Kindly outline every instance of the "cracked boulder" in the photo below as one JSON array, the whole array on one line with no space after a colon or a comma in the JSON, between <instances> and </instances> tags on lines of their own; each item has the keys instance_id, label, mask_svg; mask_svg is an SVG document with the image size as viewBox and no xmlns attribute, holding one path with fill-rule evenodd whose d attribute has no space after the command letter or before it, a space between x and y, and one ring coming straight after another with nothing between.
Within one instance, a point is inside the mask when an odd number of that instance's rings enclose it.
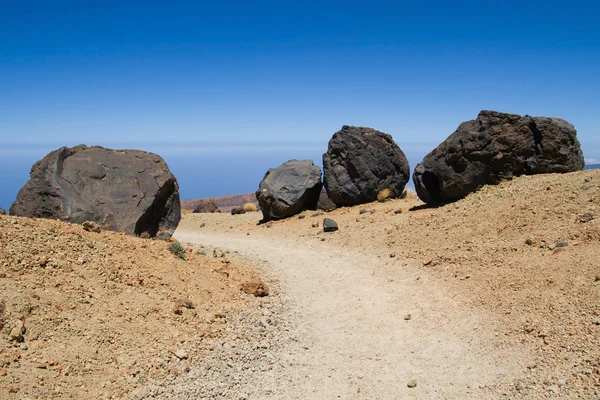
<instances>
[{"instance_id":1,"label":"cracked boulder","mask_svg":"<svg viewBox=\"0 0 600 400\"><path fill-rule=\"evenodd\" d=\"M95 222L104 229L124 232L129 235L141 235L165 239L171 236L181 219L179 189L177 181L162 158L155 154L137 150L114 150L96 146L90 147L81 145L71 148L63 147L52 152L32 166L30 180L22 187L10 209L10 214L16 216L57 219L78 224L88 221Z\"/></svg>"},{"instance_id":2,"label":"cracked boulder","mask_svg":"<svg viewBox=\"0 0 600 400\"><path fill-rule=\"evenodd\" d=\"M338 206L351 206L375 201L379 192L385 189L391 190L394 197L400 197L411 174L409 164L403 152L389 135L370 128L349 126L345 125L330 139L327 152L323 156L324 182L329 198Z\"/></svg>"},{"instance_id":3,"label":"cracked boulder","mask_svg":"<svg viewBox=\"0 0 600 400\"><path fill-rule=\"evenodd\" d=\"M523 116L484 110L480 112L476 119L462 123L445 141L424 157L423 161L415 167L413 178L416 191L421 200L429 204L437 205L459 200L484 185L495 184L524 174L563 173L583 170L584 160L574 126L564 120L555 118Z\"/></svg>"},{"instance_id":4,"label":"cracked boulder","mask_svg":"<svg viewBox=\"0 0 600 400\"><path fill-rule=\"evenodd\" d=\"M270 220L287 218L297 214L306 209L316 210L322 186L321 169L310 160L290 160L275 168L268 170L259 185L256 195L265 222Z\"/></svg>"}]
</instances>

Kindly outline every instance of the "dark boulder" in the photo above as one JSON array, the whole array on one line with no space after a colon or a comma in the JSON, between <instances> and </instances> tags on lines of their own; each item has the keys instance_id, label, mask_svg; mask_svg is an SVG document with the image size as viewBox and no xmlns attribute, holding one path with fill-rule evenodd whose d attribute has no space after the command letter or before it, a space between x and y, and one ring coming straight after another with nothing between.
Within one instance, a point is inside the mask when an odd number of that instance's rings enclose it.
<instances>
[{"instance_id":1,"label":"dark boulder","mask_svg":"<svg viewBox=\"0 0 600 400\"><path fill-rule=\"evenodd\" d=\"M324 218L323 223L323 231L326 232L333 232L338 230L338 224L332 219L328 218Z\"/></svg>"},{"instance_id":2,"label":"dark boulder","mask_svg":"<svg viewBox=\"0 0 600 400\"><path fill-rule=\"evenodd\" d=\"M256 196L263 215L263 221L286 218L297 214L306 209L316 209L322 187L321 174L321 169L309 160L290 160L276 168L268 170L260 184Z\"/></svg>"},{"instance_id":3,"label":"dark boulder","mask_svg":"<svg viewBox=\"0 0 600 400\"><path fill-rule=\"evenodd\" d=\"M201 199L198 203L198 204L193 211L193 213L216 213L220 212L214 201L210 199Z\"/></svg>"},{"instance_id":4,"label":"dark boulder","mask_svg":"<svg viewBox=\"0 0 600 400\"><path fill-rule=\"evenodd\" d=\"M335 203L328 197L326 190L322 190L320 194L317 206L317 209L325 211L332 211L336 209L337 207Z\"/></svg>"},{"instance_id":5,"label":"dark boulder","mask_svg":"<svg viewBox=\"0 0 600 400\"><path fill-rule=\"evenodd\" d=\"M6 211L2 208L0 208L0 215L6 215Z\"/></svg>"},{"instance_id":6,"label":"dark boulder","mask_svg":"<svg viewBox=\"0 0 600 400\"><path fill-rule=\"evenodd\" d=\"M167 238L171 236L181 218L180 208L179 187L177 181L162 158L155 154L137 150L113 150L97 146L89 147L82 145L72 148L64 147L54 151L33 165L30 174L30 180L22 187L10 209L10 214L27 217L50 218L80 224L86 221L96 222L104 229L117 231L121 230L130 235L145 235L150 237Z\"/></svg>"},{"instance_id":7,"label":"dark boulder","mask_svg":"<svg viewBox=\"0 0 600 400\"><path fill-rule=\"evenodd\" d=\"M413 179L418 196L428 204L441 204L458 200L486 184L497 184L502 181L525 174L562 173L581 170L584 165L584 159L574 126L561 119L554 118L523 116L484 110L473 120L462 123L449 137L423 159L416 167L413 174Z\"/></svg>"},{"instance_id":8,"label":"dark boulder","mask_svg":"<svg viewBox=\"0 0 600 400\"><path fill-rule=\"evenodd\" d=\"M338 206L349 206L371 202L377 200L377 194L382 190L387 188L392 191L394 198L401 195L409 179L410 171L409 164L402 150L396 145L391 136L370 128L360 127L343 126L341 131L336 132L328 143L328 150L323 156L324 182L329 198Z\"/></svg>"}]
</instances>

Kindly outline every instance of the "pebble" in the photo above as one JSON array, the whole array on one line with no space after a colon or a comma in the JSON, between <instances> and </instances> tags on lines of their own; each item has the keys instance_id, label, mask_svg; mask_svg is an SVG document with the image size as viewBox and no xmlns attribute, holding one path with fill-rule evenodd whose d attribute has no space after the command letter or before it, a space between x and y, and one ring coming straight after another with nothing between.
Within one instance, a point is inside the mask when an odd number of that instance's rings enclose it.
<instances>
[{"instance_id":1,"label":"pebble","mask_svg":"<svg viewBox=\"0 0 600 400\"><path fill-rule=\"evenodd\" d=\"M173 353L178 359L183 360L188 358L188 354L185 350L181 349L178 349Z\"/></svg>"},{"instance_id":2,"label":"pebble","mask_svg":"<svg viewBox=\"0 0 600 400\"><path fill-rule=\"evenodd\" d=\"M410 380L407 384L407 387L410 388L415 388L417 385L417 381L413 379L414 380Z\"/></svg>"}]
</instances>

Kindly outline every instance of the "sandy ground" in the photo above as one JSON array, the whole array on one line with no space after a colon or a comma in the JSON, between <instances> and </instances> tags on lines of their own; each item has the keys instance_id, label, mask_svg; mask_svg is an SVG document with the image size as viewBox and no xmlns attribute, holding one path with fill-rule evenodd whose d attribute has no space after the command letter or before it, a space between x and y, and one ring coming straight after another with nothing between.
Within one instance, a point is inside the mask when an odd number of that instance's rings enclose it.
<instances>
[{"instance_id":1,"label":"sandy ground","mask_svg":"<svg viewBox=\"0 0 600 400\"><path fill-rule=\"evenodd\" d=\"M305 327L311 343L309 350L292 356L298 361L281 373L290 378L273 393L273 398L489 398L504 396L519 398L600 398L600 305L598 287L600 276L600 227L596 220L600 203L600 172L590 171L572 174L524 177L476 192L460 202L437 208L426 208L414 198L340 209L322 216L306 211L302 217L258 225L260 215L188 215L176 233L177 239L238 250L245 259L265 262L264 273L278 281L295 309L299 325ZM341 230L325 234L321 228L324 216L335 219ZM416 380L416 388L408 388L409 381Z\"/></svg>"},{"instance_id":2,"label":"sandy ground","mask_svg":"<svg viewBox=\"0 0 600 400\"><path fill-rule=\"evenodd\" d=\"M258 225L260 214L185 214L175 236L185 244L185 261L167 250L172 243L134 238L111 232L89 233L79 226L53 221L0 216L0 399L392 399L485 399L508 398L539 399L600 399L600 170L561 175L523 177L479 191L456 203L428 209L414 197L339 209L327 214L308 212L287 220ZM258 298L239 289L245 284L259 279L269 284L270 296ZM338 232L324 233L323 217L333 218L341 227Z\"/></svg>"}]
</instances>

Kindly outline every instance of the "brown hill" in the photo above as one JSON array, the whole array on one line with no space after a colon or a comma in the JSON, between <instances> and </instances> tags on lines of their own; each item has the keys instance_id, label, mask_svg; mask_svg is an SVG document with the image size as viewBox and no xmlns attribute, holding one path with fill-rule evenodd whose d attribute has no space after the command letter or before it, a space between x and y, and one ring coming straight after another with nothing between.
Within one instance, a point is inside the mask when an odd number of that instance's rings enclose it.
<instances>
[{"instance_id":1,"label":"brown hill","mask_svg":"<svg viewBox=\"0 0 600 400\"><path fill-rule=\"evenodd\" d=\"M240 284L249 280L256 271L250 266L221 257L217 259L201 255L188 248L183 261L168 250L169 242L142 239L111 232L90 233L78 226L53 220L20 218L0 215L0 398L125 398L138 384L164 379L187 369L197 356L194 352L210 337L219 337L228 324L212 324L215 314L223 315L223 322L230 312L254 305L254 298L240 292ZM173 356L178 351L186 356Z\"/></svg>"},{"instance_id":2,"label":"brown hill","mask_svg":"<svg viewBox=\"0 0 600 400\"><path fill-rule=\"evenodd\" d=\"M199 199L185 200L181 200L181 206L183 210L194 210L202 200L206 200L213 201L216 205L221 211L229 211L235 207L240 207L247 203L257 204L257 200L253 192L249 194L245 194L226 196L206 198Z\"/></svg>"}]
</instances>

